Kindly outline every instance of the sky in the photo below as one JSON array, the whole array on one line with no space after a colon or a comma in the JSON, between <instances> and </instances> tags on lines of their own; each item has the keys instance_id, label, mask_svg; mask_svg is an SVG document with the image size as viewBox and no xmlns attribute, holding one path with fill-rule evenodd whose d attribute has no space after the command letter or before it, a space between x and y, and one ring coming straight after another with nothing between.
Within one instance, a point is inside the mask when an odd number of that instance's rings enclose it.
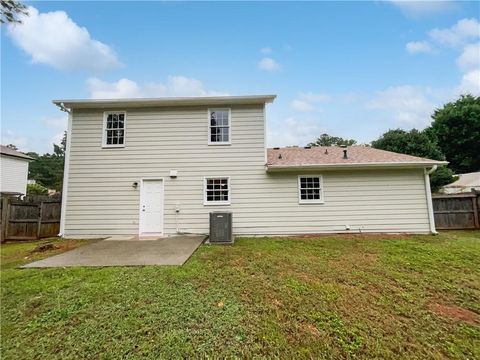
<instances>
[{"instance_id":1,"label":"sky","mask_svg":"<svg viewBox=\"0 0 480 360\"><path fill-rule=\"evenodd\" d=\"M419 2L395 1L347 2L199 2L29 1L29 17L23 18L23 24L1 26L1 144L14 143L21 151L52 152L52 143L59 143L67 124L67 116L52 104L53 99L274 94L278 99L267 107L267 140L269 146L306 145L323 133L355 139L360 143L369 143L391 128L422 129L430 124L432 111L462 94L480 95L480 2L429 1Z\"/></svg>"}]
</instances>

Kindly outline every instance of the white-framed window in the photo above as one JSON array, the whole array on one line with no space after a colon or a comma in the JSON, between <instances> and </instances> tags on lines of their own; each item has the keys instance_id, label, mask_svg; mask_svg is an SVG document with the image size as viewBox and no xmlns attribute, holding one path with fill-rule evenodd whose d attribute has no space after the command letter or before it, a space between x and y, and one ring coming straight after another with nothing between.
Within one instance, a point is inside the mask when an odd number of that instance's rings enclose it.
<instances>
[{"instance_id":1,"label":"white-framed window","mask_svg":"<svg viewBox=\"0 0 480 360\"><path fill-rule=\"evenodd\" d=\"M110 112L104 112L103 134L102 147L125 147L126 112L125 111L114 111Z\"/></svg>"},{"instance_id":2,"label":"white-framed window","mask_svg":"<svg viewBox=\"0 0 480 360\"><path fill-rule=\"evenodd\" d=\"M208 145L231 145L231 110L227 108L222 109L208 109Z\"/></svg>"},{"instance_id":3,"label":"white-framed window","mask_svg":"<svg viewBox=\"0 0 480 360\"><path fill-rule=\"evenodd\" d=\"M204 205L229 205L231 200L230 179L229 177L204 177Z\"/></svg>"},{"instance_id":4,"label":"white-framed window","mask_svg":"<svg viewBox=\"0 0 480 360\"><path fill-rule=\"evenodd\" d=\"M299 175L298 180L299 204L316 204L324 202L323 193L323 180L321 175Z\"/></svg>"}]
</instances>

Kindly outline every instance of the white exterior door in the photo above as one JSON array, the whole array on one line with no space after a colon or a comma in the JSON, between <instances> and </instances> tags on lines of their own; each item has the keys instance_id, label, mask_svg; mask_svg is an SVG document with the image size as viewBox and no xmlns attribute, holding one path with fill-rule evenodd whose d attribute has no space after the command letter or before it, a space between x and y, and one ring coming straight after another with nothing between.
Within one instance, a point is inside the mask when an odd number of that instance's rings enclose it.
<instances>
[{"instance_id":1,"label":"white exterior door","mask_svg":"<svg viewBox=\"0 0 480 360\"><path fill-rule=\"evenodd\" d=\"M140 213L139 230L140 234L163 234L163 180L143 180L141 188L140 201Z\"/></svg>"}]
</instances>

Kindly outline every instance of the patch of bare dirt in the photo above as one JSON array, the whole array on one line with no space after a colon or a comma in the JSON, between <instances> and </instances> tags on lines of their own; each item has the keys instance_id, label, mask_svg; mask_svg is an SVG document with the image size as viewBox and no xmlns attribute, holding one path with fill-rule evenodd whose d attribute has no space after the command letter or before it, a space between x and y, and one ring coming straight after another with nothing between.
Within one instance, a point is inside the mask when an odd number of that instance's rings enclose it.
<instances>
[{"instance_id":1,"label":"patch of bare dirt","mask_svg":"<svg viewBox=\"0 0 480 360\"><path fill-rule=\"evenodd\" d=\"M46 242L48 243L41 243L36 246L31 252L35 253L36 252L44 252L52 250L55 250L59 248L59 246L51 242Z\"/></svg>"},{"instance_id":2,"label":"patch of bare dirt","mask_svg":"<svg viewBox=\"0 0 480 360\"><path fill-rule=\"evenodd\" d=\"M438 315L452 319L466 322L470 324L480 324L480 315L474 312L464 308L455 306L446 305L442 304L435 303L430 305L430 310L434 313Z\"/></svg>"}]
</instances>

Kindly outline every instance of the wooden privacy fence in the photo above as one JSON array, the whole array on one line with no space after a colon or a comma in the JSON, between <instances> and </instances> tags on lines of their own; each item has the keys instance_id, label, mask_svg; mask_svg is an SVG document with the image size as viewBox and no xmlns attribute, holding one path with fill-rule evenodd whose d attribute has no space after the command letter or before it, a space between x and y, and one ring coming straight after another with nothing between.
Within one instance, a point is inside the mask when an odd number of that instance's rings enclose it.
<instances>
[{"instance_id":1,"label":"wooden privacy fence","mask_svg":"<svg viewBox=\"0 0 480 360\"><path fill-rule=\"evenodd\" d=\"M432 195L435 222L436 228L440 230L445 229L479 229L480 227L479 221L480 197L480 193L474 191L470 193L465 193L445 195Z\"/></svg>"},{"instance_id":2,"label":"wooden privacy fence","mask_svg":"<svg viewBox=\"0 0 480 360\"><path fill-rule=\"evenodd\" d=\"M35 196L33 197L24 197L23 199L11 197L2 197L1 202L1 242L8 240L31 240L49 237L57 236L60 228L61 200L59 197L55 198L51 198L44 196Z\"/></svg>"}]
</instances>

